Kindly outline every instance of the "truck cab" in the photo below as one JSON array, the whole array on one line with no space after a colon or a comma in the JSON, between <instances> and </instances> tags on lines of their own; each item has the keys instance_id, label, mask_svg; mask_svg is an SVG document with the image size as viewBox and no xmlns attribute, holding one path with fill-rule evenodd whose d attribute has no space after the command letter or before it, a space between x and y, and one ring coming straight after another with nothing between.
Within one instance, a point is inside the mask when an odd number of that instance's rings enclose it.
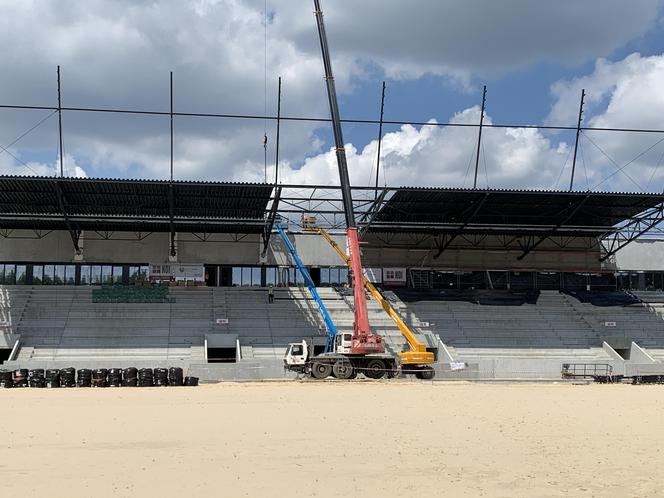
<instances>
[{"instance_id":1,"label":"truck cab","mask_svg":"<svg viewBox=\"0 0 664 498\"><path fill-rule=\"evenodd\" d=\"M284 364L286 369L303 370L309 357L310 348L306 341L302 341L297 343L290 343L287 348L284 358Z\"/></svg>"},{"instance_id":2,"label":"truck cab","mask_svg":"<svg viewBox=\"0 0 664 498\"><path fill-rule=\"evenodd\" d=\"M340 333L335 336L334 345L334 353L347 354L351 353L352 341L352 333Z\"/></svg>"}]
</instances>

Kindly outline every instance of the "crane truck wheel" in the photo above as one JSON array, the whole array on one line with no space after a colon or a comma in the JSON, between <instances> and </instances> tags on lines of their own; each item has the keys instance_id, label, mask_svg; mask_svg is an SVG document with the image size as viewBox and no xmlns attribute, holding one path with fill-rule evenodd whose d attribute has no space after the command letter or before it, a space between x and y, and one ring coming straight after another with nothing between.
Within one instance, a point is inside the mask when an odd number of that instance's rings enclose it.
<instances>
[{"instance_id":1,"label":"crane truck wheel","mask_svg":"<svg viewBox=\"0 0 664 498\"><path fill-rule=\"evenodd\" d=\"M386 369L385 364L382 360L378 359L373 359L368 362L363 372L366 377L373 379L379 379L383 377Z\"/></svg>"},{"instance_id":2,"label":"crane truck wheel","mask_svg":"<svg viewBox=\"0 0 664 498\"><path fill-rule=\"evenodd\" d=\"M345 359L343 359L338 361L333 365L332 370L333 375L337 378L342 379L349 379L353 373L353 367L350 361Z\"/></svg>"},{"instance_id":3,"label":"crane truck wheel","mask_svg":"<svg viewBox=\"0 0 664 498\"><path fill-rule=\"evenodd\" d=\"M317 379L324 379L332 374L332 367L330 364L321 362L315 362L312 366L312 370L311 372L313 377Z\"/></svg>"},{"instance_id":4,"label":"crane truck wheel","mask_svg":"<svg viewBox=\"0 0 664 498\"><path fill-rule=\"evenodd\" d=\"M416 373L416 377L419 379L424 380L431 380L435 377L435 372L434 368L426 367Z\"/></svg>"}]
</instances>

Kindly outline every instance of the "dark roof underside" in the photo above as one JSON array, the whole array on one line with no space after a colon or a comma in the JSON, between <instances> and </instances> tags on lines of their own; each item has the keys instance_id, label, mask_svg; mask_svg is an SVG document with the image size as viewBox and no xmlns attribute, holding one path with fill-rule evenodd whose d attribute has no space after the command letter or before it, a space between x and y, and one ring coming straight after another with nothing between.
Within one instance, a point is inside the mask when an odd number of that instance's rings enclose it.
<instances>
[{"instance_id":1,"label":"dark roof underside","mask_svg":"<svg viewBox=\"0 0 664 498\"><path fill-rule=\"evenodd\" d=\"M537 234L554 233L562 235L597 236L607 233L615 226L664 201L664 194L572 192L445 189L420 189L404 188L398 190L381 208L370 227L372 232L455 232L491 234Z\"/></svg>"},{"instance_id":2,"label":"dark roof underside","mask_svg":"<svg viewBox=\"0 0 664 498\"><path fill-rule=\"evenodd\" d=\"M91 179L31 177L0 177L0 228L67 229L64 212L73 229L136 231L170 231L171 214L176 231L206 232L258 233L262 231L265 210L273 187L265 184L219 183L169 181Z\"/></svg>"}]
</instances>

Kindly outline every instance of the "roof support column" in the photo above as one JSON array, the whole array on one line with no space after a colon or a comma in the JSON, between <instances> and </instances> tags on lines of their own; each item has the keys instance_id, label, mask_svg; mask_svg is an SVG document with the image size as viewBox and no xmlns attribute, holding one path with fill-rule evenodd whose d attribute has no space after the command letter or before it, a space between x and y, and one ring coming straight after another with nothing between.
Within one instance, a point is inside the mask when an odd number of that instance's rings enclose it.
<instances>
[{"instance_id":1,"label":"roof support column","mask_svg":"<svg viewBox=\"0 0 664 498\"><path fill-rule=\"evenodd\" d=\"M169 206L169 222L170 242L169 259L174 261L177 256L176 243L176 235L174 223L174 206L175 204L173 183L169 183L169 192L168 196Z\"/></svg>"},{"instance_id":2,"label":"roof support column","mask_svg":"<svg viewBox=\"0 0 664 498\"><path fill-rule=\"evenodd\" d=\"M71 237L74 248L77 255L82 253L79 243L79 239L81 234L81 230L73 226L69 218L66 206L67 204L64 194L58 180L54 180L54 184L59 206L61 212L67 229Z\"/></svg>"}]
</instances>

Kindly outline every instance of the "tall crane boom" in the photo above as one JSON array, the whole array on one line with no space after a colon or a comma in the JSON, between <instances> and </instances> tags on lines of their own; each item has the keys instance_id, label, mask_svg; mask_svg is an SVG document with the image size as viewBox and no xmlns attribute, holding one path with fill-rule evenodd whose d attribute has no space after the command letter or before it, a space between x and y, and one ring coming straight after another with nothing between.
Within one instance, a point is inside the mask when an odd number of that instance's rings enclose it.
<instances>
[{"instance_id":1,"label":"tall crane boom","mask_svg":"<svg viewBox=\"0 0 664 498\"><path fill-rule=\"evenodd\" d=\"M359 245L359 236L356 224L346 157L335 85L320 0L313 0L323 61L329 103L332 121L336 152L347 230L347 240L351 262L350 266L353 274L354 304L355 309L354 330L351 351L354 354L384 353L385 347L381 337L372 333L369 324L366 300L362 279L363 275Z\"/></svg>"}]
</instances>

